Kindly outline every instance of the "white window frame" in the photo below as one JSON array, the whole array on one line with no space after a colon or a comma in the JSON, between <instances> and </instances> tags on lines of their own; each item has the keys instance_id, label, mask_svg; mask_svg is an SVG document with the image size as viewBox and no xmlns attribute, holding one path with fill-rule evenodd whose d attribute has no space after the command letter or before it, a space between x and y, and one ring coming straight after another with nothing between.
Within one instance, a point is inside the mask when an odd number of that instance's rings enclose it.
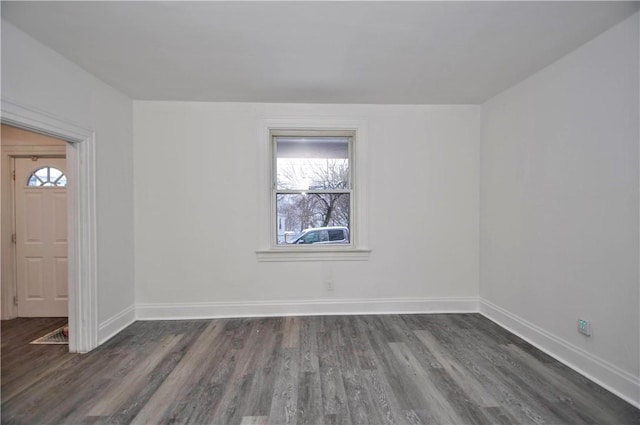
<instances>
[{"instance_id":1,"label":"white window frame","mask_svg":"<svg viewBox=\"0 0 640 425\"><path fill-rule=\"evenodd\" d=\"M259 215L258 248L256 252L258 261L358 261L367 260L371 251L368 247L367 183L368 177L366 139L366 123L360 121L325 119L271 119L263 121L259 132L258 185ZM351 204L350 217L350 244L298 245L277 245L277 221L275 188L276 162L274 136L295 134L304 135L314 134L320 136L322 132L329 134L343 133L351 136L350 147L350 200Z\"/></svg>"},{"instance_id":2,"label":"white window frame","mask_svg":"<svg viewBox=\"0 0 640 425\"><path fill-rule=\"evenodd\" d=\"M353 168L353 153L352 149L355 137L355 133L352 131L339 130L312 130L314 131L296 129L298 130L271 130L270 135L271 140L272 164L271 179L272 193L271 200L272 204L271 208L276 226L273 230L275 234L272 239L274 248L281 249L287 245L277 244L277 226L278 222L277 213L277 194L283 194L320 193L325 194L336 193L336 192L349 194L350 214L354 211ZM277 137L339 137L348 139L348 152L347 156L349 165L348 184L348 188L337 190L302 190L298 189L288 190L282 190L277 188ZM353 233L351 225L353 221L350 216L348 225L350 232L350 236ZM349 244L343 244L342 247L348 246L352 246L351 237ZM326 245L317 245L318 248L325 246L327 250ZM309 249L310 245L303 248Z\"/></svg>"}]
</instances>

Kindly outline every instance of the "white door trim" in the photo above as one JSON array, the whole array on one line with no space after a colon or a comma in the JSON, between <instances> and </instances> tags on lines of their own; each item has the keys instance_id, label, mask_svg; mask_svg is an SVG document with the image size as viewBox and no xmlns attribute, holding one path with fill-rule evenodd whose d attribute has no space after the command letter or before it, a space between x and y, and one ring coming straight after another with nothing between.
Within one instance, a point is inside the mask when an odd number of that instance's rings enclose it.
<instances>
[{"instance_id":1,"label":"white door trim","mask_svg":"<svg viewBox=\"0 0 640 425\"><path fill-rule=\"evenodd\" d=\"M2 98L1 103L1 123L13 126L62 139L68 142L66 152L69 183L67 188L68 198L69 323L70 327L69 344L69 352L88 352L98 346L97 244L96 231L95 164L95 133L89 130L48 113Z\"/></svg>"}]
</instances>

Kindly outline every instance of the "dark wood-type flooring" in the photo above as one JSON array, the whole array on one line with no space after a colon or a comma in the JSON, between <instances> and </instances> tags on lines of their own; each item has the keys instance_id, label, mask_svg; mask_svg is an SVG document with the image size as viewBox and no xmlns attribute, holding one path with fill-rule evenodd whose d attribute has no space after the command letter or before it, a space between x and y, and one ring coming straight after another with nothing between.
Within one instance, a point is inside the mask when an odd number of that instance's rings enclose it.
<instances>
[{"instance_id":1,"label":"dark wood-type flooring","mask_svg":"<svg viewBox=\"0 0 640 425\"><path fill-rule=\"evenodd\" d=\"M28 342L63 324L65 319L18 319L2 322L1 385L2 424L140 424L183 423L204 424L554 424L640 424L640 411L478 314L437 315L339 316L136 322L98 349L83 355L65 353L66 346L28 346Z\"/></svg>"}]
</instances>

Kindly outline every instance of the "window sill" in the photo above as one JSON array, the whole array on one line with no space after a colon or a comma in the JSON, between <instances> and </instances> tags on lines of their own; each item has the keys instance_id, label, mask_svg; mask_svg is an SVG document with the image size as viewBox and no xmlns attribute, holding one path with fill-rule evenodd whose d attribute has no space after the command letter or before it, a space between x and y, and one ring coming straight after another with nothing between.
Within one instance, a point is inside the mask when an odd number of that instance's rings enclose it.
<instances>
[{"instance_id":1,"label":"window sill","mask_svg":"<svg viewBox=\"0 0 640 425\"><path fill-rule=\"evenodd\" d=\"M370 249L355 249L351 248L347 249L280 249L275 248L273 249L256 251L257 258L259 262L281 262L304 261L368 261L371 251Z\"/></svg>"}]
</instances>

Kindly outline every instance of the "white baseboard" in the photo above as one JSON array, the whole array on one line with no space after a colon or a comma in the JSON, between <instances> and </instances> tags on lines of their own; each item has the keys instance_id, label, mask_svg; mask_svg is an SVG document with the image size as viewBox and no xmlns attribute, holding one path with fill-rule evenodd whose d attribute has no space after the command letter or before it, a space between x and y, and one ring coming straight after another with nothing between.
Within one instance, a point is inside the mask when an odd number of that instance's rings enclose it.
<instances>
[{"instance_id":1,"label":"white baseboard","mask_svg":"<svg viewBox=\"0 0 640 425\"><path fill-rule=\"evenodd\" d=\"M367 299L320 300L301 300L246 302L189 303L149 304L137 304L136 310L137 320L165 320L246 317L328 315L388 314L431 313L469 313L478 311L478 301L476 297L459 297L453 298L413 298Z\"/></svg>"},{"instance_id":2,"label":"white baseboard","mask_svg":"<svg viewBox=\"0 0 640 425\"><path fill-rule=\"evenodd\" d=\"M136 305L132 305L108 319L99 325L98 330L98 345L102 344L131 324L136 320Z\"/></svg>"},{"instance_id":3,"label":"white baseboard","mask_svg":"<svg viewBox=\"0 0 640 425\"><path fill-rule=\"evenodd\" d=\"M595 356L522 318L484 299L479 299L479 312L489 319L538 348L547 354L598 384L636 407L640 409L640 377L635 376L600 358Z\"/></svg>"}]
</instances>

